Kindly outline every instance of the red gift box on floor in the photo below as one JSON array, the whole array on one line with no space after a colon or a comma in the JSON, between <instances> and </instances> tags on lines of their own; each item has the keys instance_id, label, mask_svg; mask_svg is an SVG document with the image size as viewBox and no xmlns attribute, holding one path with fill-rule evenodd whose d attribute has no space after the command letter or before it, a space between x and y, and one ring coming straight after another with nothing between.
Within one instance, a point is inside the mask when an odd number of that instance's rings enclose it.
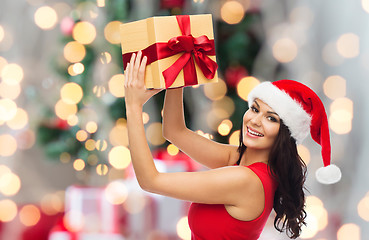
<instances>
[{"instance_id":1,"label":"red gift box on floor","mask_svg":"<svg viewBox=\"0 0 369 240\"><path fill-rule=\"evenodd\" d=\"M146 19L128 23L121 25L121 43L124 68L130 60L132 54L141 50L144 56L148 56L148 64L146 70L146 80L145 84L146 88L171 88L217 82L217 69L213 31L212 18L211 14L204 14L202 15L182 15L162 17L153 17Z\"/></svg>"}]
</instances>

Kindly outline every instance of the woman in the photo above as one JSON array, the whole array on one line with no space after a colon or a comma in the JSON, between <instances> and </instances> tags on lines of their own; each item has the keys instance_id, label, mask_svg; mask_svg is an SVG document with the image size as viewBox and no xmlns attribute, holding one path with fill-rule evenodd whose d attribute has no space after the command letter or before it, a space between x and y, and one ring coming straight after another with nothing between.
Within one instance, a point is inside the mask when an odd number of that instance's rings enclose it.
<instances>
[{"instance_id":1,"label":"woman","mask_svg":"<svg viewBox=\"0 0 369 240\"><path fill-rule=\"evenodd\" d=\"M296 113L298 117L303 117L303 125L310 124L310 116L300 105L296 105L304 114L300 114L293 108L275 105L276 109L271 107L275 99L269 99L260 87L251 93L249 99L250 109L244 114L239 147L214 142L193 132L186 127L183 115L182 88L167 90L164 106L163 129L163 136L174 144L193 159L208 167L211 170L198 172L159 173L154 164L152 156L145 137L144 127L142 121L142 111L143 103L161 90L146 90L144 86L144 76L147 59L140 53L133 55L125 71L125 95L128 133L132 162L139 184L146 191L193 202L189 212L189 222L192 232L192 239L258 239L273 207L276 212L275 227L280 231L286 230L288 235L292 238L297 238L301 232L301 227L305 222L304 200L305 196L303 190L306 167L297 153L296 146L296 140L300 141L306 131L306 127L296 126L295 119L289 119L289 115ZM323 159L329 147L324 139L324 147ZM319 127L317 122L313 116L311 122ZM332 166L327 158L324 166ZM315 115L325 115L323 106L323 112ZM281 99L287 97L282 94ZM295 101L290 97L289 101Z\"/></svg>"}]
</instances>

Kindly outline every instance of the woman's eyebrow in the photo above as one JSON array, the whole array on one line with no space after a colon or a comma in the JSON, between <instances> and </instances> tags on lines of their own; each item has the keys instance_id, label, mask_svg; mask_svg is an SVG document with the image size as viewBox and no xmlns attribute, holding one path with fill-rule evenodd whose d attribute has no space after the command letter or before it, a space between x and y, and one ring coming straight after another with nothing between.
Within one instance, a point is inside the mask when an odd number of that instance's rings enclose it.
<instances>
[{"instance_id":1,"label":"woman's eyebrow","mask_svg":"<svg viewBox=\"0 0 369 240\"><path fill-rule=\"evenodd\" d=\"M276 112L268 111L267 112L267 113L272 114L274 114L278 116L279 118L279 116ZM254 100L254 103L258 106L256 107L260 108L260 106L256 100Z\"/></svg>"}]
</instances>

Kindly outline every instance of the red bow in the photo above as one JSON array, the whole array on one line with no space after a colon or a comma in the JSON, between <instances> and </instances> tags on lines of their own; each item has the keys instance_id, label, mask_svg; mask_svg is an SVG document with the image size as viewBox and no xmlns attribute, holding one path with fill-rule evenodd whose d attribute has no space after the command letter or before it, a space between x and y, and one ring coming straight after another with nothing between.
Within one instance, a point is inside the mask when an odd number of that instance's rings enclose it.
<instances>
[{"instance_id":1,"label":"red bow","mask_svg":"<svg viewBox=\"0 0 369 240\"><path fill-rule=\"evenodd\" d=\"M183 35L171 38L167 43L157 43L150 46L143 50L142 51L144 56L147 56L148 60L147 64L151 64L152 62L178 54L183 52L183 54L167 69L163 72L166 88L170 87L174 82L181 70L183 69L184 75L185 86L191 85L195 85L198 83L195 65L192 56L193 56L199 68L207 79L213 79L218 67L217 63L208 57L209 55L214 56L215 54L214 40L209 40L207 36L203 35L199 37L195 38L191 35L190 24L190 17L187 15L178 15L176 17L182 34ZM130 56L134 53L123 54L123 59L124 65L129 62Z\"/></svg>"}]
</instances>

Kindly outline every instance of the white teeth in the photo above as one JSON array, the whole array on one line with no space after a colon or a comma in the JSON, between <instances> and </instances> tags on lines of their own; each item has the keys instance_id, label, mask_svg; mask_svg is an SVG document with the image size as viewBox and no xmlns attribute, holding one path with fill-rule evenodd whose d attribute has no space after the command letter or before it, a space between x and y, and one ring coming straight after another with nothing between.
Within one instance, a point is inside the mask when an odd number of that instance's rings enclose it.
<instances>
[{"instance_id":1,"label":"white teeth","mask_svg":"<svg viewBox=\"0 0 369 240\"><path fill-rule=\"evenodd\" d=\"M253 131L248 128L248 131L250 134L262 137L265 136L261 134Z\"/></svg>"}]
</instances>

